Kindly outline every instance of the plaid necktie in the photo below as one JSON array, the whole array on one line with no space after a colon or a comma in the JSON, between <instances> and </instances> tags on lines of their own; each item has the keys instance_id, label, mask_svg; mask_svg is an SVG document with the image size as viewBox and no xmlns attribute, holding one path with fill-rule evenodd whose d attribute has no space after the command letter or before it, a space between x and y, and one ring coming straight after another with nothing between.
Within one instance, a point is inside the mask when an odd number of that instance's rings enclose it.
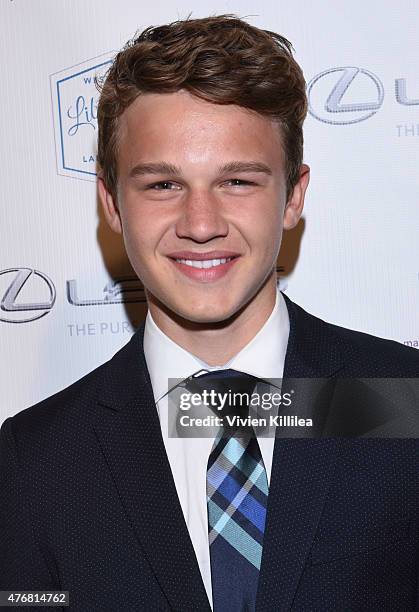
<instances>
[{"instance_id":1,"label":"plaid necktie","mask_svg":"<svg viewBox=\"0 0 419 612\"><path fill-rule=\"evenodd\" d=\"M230 428L220 428L213 445L207 465L207 506L213 601L214 612L249 612L255 610L257 587L261 562L268 493L267 476L256 435L252 427L248 426L236 431ZM251 394L258 379L232 369L212 372L194 379L197 384L208 389L214 388L218 391L228 388L234 392ZM248 414L248 402L243 410L239 411L241 415Z\"/></svg>"}]
</instances>

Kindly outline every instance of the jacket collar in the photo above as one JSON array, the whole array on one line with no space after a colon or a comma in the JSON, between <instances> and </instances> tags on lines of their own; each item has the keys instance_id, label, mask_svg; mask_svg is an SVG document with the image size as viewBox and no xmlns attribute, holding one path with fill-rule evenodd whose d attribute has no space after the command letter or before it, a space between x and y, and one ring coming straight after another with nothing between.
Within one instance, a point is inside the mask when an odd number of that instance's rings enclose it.
<instances>
[{"instance_id":1,"label":"jacket collar","mask_svg":"<svg viewBox=\"0 0 419 612\"><path fill-rule=\"evenodd\" d=\"M142 348L143 324L127 344L104 366L99 389L99 411L94 412L93 427L116 487L140 548L146 556L171 609L176 610L198 609L204 612L210 612L210 607L178 497L170 466L165 449L151 384Z\"/></svg>"},{"instance_id":2,"label":"jacket collar","mask_svg":"<svg viewBox=\"0 0 419 612\"><path fill-rule=\"evenodd\" d=\"M343 356L347 351L347 346L330 331L330 326L322 320L308 313L289 298L286 294L282 293L288 310L290 325L290 330L284 366L284 378L302 377L300 378L326 378L334 375L344 367L345 363ZM152 386L144 355L143 342L145 323L142 323L128 343L115 354L112 359L102 366L104 375L99 391L99 402L104 405L115 410L120 410L126 403L135 398L146 388Z\"/></svg>"},{"instance_id":3,"label":"jacket collar","mask_svg":"<svg viewBox=\"0 0 419 612\"><path fill-rule=\"evenodd\" d=\"M290 322L290 331L284 370L284 378L292 377L311 378L327 378L334 375L345 366L344 356L348 349L332 330L332 326L321 319L310 314L291 300L287 295L283 294L288 310Z\"/></svg>"}]
</instances>

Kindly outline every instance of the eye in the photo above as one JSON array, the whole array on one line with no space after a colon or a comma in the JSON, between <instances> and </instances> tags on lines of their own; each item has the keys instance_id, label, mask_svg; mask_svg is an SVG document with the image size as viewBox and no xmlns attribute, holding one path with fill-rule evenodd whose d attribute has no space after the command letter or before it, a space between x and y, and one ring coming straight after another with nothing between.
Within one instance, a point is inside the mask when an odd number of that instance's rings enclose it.
<instances>
[{"instance_id":1,"label":"eye","mask_svg":"<svg viewBox=\"0 0 419 612\"><path fill-rule=\"evenodd\" d=\"M255 185L255 183L236 178L232 178L234 179L229 179L224 183L229 183L233 186L235 187L236 185L237 187L244 186Z\"/></svg>"},{"instance_id":2,"label":"eye","mask_svg":"<svg viewBox=\"0 0 419 612\"><path fill-rule=\"evenodd\" d=\"M176 185L177 184L170 182L172 181L163 181L156 183L152 184L147 187L149 189L158 191L161 190L168 190L166 191L180 189L180 186Z\"/></svg>"}]
</instances>

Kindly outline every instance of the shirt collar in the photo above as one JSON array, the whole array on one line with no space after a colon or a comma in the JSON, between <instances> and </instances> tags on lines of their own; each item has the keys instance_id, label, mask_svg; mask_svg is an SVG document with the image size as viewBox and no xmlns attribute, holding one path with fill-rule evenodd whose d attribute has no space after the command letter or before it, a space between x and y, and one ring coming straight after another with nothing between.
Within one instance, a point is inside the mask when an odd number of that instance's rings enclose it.
<instances>
[{"instance_id":1,"label":"shirt collar","mask_svg":"<svg viewBox=\"0 0 419 612\"><path fill-rule=\"evenodd\" d=\"M225 364L218 366L209 365L174 342L158 327L149 310L146 318L144 334L144 353L156 403L168 390L168 378L184 379L201 369L214 370L229 368L244 372L263 379L282 378L289 333L289 318L286 303L278 288L273 310L264 324L251 341Z\"/></svg>"}]
</instances>

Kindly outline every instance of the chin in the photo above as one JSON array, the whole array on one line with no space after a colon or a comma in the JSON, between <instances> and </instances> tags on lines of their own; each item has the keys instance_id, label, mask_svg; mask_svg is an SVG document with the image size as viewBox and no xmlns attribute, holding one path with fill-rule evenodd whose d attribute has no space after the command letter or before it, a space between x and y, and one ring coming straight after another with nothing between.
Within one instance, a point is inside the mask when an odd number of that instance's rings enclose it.
<instances>
[{"instance_id":1,"label":"chin","mask_svg":"<svg viewBox=\"0 0 419 612\"><path fill-rule=\"evenodd\" d=\"M231 306L217 304L212 306L207 304L203 307L202 303L197 307L192 306L186 310L183 304L176 312L183 318L188 321L201 324L210 324L226 322L238 312L239 307L235 308Z\"/></svg>"},{"instance_id":2,"label":"chin","mask_svg":"<svg viewBox=\"0 0 419 612\"><path fill-rule=\"evenodd\" d=\"M188 321L199 324L203 325L208 324L212 324L221 323L228 320L232 316L228 314L218 313L208 313L210 314L204 313L200 314L194 313L185 313L182 317Z\"/></svg>"},{"instance_id":3,"label":"chin","mask_svg":"<svg viewBox=\"0 0 419 612\"><path fill-rule=\"evenodd\" d=\"M238 295L234 301L231 290L229 295L209 296L205 300L205 295L189 297L190 298L185 300L173 299L173 294L168 292L162 293L147 291L148 298L160 309L166 313L166 315L172 318L180 318L189 322L203 325L227 322L239 312L245 302Z\"/></svg>"}]
</instances>

